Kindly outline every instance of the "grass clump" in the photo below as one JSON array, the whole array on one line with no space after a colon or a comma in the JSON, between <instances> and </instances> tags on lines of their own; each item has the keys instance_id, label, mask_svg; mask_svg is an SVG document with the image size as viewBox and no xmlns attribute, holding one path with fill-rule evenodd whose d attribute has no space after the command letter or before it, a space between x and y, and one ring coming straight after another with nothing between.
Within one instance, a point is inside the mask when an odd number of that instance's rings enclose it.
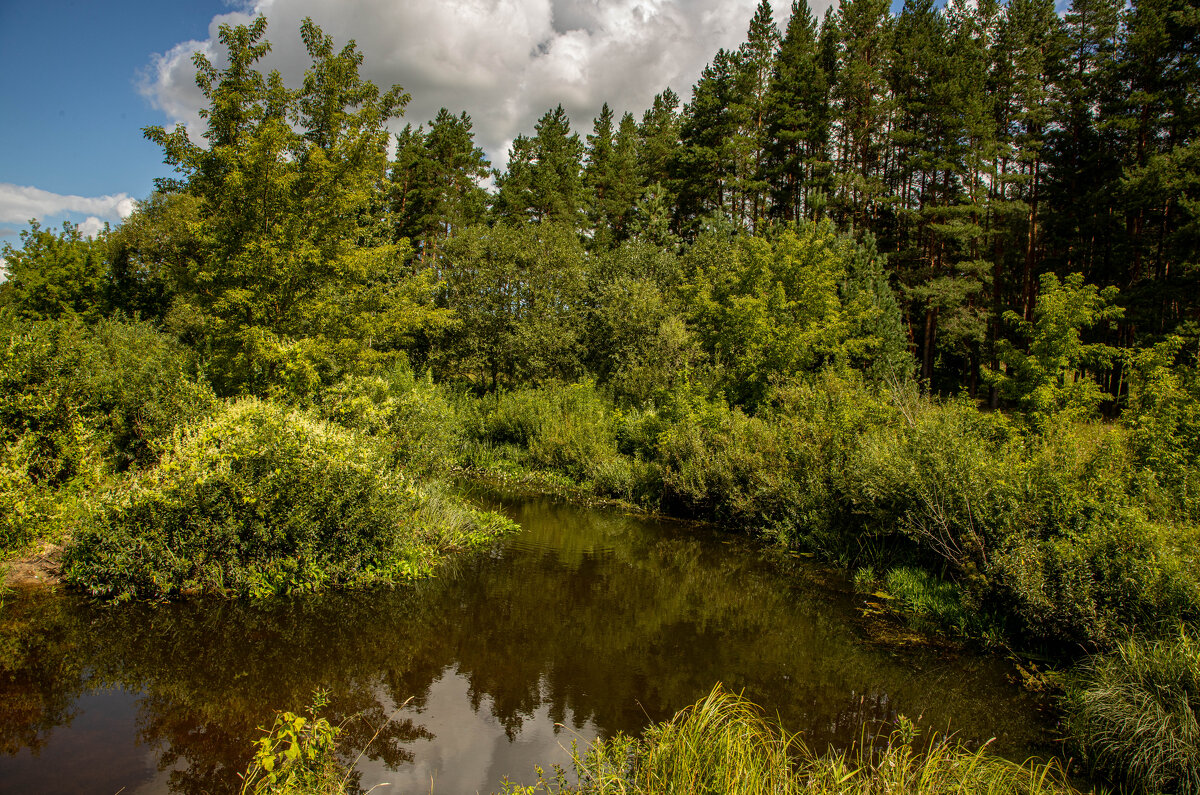
<instances>
[{"instance_id":1,"label":"grass clump","mask_svg":"<svg viewBox=\"0 0 1200 795\"><path fill-rule=\"evenodd\" d=\"M512 526L498 515L476 511L431 487L422 486L393 466L387 451L367 437L270 403L249 399L230 405L212 419L185 429L157 468L138 475L105 497L94 520L78 535L66 555L66 580L98 596L117 599L153 597L196 591L258 596L311 590L328 585L386 582L425 575L443 551L476 543Z\"/></svg>"},{"instance_id":2,"label":"grass clump","mask_svg":"<svg viewBox=\"0 0 1200 795\"><path fill-rule=\"evenodd\" d=\"M864 742L852 752L815 752L798 735L790 734L743 697L727 692L718 684L706 698L680 712L672 720L649 728L640 739L621 735L595 743L583 752L573 754L579 784L567 784L561 775L528 788L509 787L509 793L574 792L602 795L655 795L673 793L724 795L788 795L792 793L860 795L956 793L1021 794L1073 793L1058 762L1019 764L990 755L986 749L970 750L952 742L934 740L922 746L915 744L916 732L912 724L901 717L900 728L882 743Z\"/></svg>"},{"instance_id":3,"label":"grass clump","mask_svg":"<svg viewBox=\"0 0 1200 795\"><path fill-rule=\"evenodd\" d=\"M1176 637L1156 640L1131 640L1120 643L1112 653L1093 658L1078 669L1064 699L1069 734L1086 762L1096 771L1130 787L1154 792L1200 792L1200 724L1197 714L1200 709L1200 643L1193 634L1181 631Z\"/></svg>"}]
</instances>

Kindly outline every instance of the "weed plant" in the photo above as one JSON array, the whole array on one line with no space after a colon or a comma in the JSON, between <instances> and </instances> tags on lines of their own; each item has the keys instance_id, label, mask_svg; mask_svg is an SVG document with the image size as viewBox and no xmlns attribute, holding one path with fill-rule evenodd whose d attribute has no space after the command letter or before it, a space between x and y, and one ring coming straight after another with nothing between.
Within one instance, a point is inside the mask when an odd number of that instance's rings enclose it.
<instances>
[{"instance_id":1,"label":"weed plant","mask_svg":"<svg viewBox=\"0 0 1200 795\"><path fill-rule=\"evenodd\" d=\"M573 755L578 784L567 784L565 776L545 777L532 787L508 787L508 793L573 792L601 795L666 795L670 793L693 793L697 795L787 795L791 793L853 795L960 793L1031 795L1074 792L1057 762L1029 762L1019 764L993 756L985 749L971 750L941 738L918 745L912 725L901 719L900 728L878 744L865 739L852 752L827 751L821 754L807 745L799 735L790 734L744 698L717 686L706 698L636 738L623 735L600 741Z\"/></svg>"}]
</instances>

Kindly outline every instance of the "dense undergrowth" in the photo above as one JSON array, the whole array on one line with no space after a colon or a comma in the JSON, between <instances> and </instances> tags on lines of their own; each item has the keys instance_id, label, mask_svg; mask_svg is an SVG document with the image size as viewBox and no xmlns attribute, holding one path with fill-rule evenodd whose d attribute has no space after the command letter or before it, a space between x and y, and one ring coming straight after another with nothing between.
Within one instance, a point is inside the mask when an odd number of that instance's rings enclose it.
<instances>
[{"instance_id":1,"label":"dense undergrowth","mask_svg":"<svg viewBox=\"0 0 1200 795\"><path fill-rule=\"evenodd\" d=\"M904 385L876 387L851 371L830 371L777 386L754 415L686 382L643 407L621 406L593 382L552 383L476 398L400 371L358 392L358 416L394 412L410 457L440 458L444 466L491 475L565 481L589 494L629 501L657 511L706 519L818 554L852 571L859 586L889 593L902 614L919 629L1069 660L1092 654L1064 703L1075 749L1096 772L1137 787L1177 785L1196 773L1200 737L1187 728L1195 718L1195 701L1178 700L1152 733L1132 719L1103 726L1083 708L1108 698L1104 679L1132 673L1126 650L1147 643L1196 667L1194 649L1180 640L1179 625L1194 626L1200 613L1192 496L1186 489L1195 476L1195 448L1179 430L1184 395L1160 390L1117 424L1051 412L1034 424L1021 414L982 413L968 401L931 399ZM1149 692L1175 687L1176 675L1151 666L1137 675ZM1176 450L1166 473L1146 454ZM386 426L374 431L395 440ZM348 386L335 393L345 402Z\"/></svg>"},{"instance_id":2,"label":"dense undergrowth","mask_svg":"<svg viewBox=\"0 0 1200 795\"><path fill-rule=\"evenodd\" d=\"M1070 660L1092 653L1064 703L1077 751L1097 771L1138 786L1187 781L1200 769L1200 742L1182 718L1158 718L1155 731L1105 712L1114 678L1135 675L1154 694L1180 678L1161 666L1138 669L1130 652L1146 645L1194 664L1195 653L1178 628L1196 625L1200 607L1192 485L1197 471L1191 385L1161 349L1141 362L1128 410L1119 423L1082 418L1064 410L1033 413L980 412L970 401L924 397L908 383L874 383L853 369L833 367L773 384L753 411L728 403L718 382L682 379L637 406L592 381L554 381L491 394L445 385L402 364L344 378L293 405L257 399L217 400L185 350L145 324L105 321L93 329L67 319L9 326L3 411L6 545L12 551L40 537L67 540L67 581L105 598L152 597L198 591L260 596L334 585L392 581L427 573L440 554L484 540L508 525L494 515L477 513L436 483L468 473L569 484L580 493L627 501L655 511L703 519L816 554L851 571L859 587L885 592L917 628ZM1164 713L1194 720L1194 701L1183 699ZM1135 709L1147 710L1145 698L1130 696L1108 712Z\"/></svg>"}]
</instances>

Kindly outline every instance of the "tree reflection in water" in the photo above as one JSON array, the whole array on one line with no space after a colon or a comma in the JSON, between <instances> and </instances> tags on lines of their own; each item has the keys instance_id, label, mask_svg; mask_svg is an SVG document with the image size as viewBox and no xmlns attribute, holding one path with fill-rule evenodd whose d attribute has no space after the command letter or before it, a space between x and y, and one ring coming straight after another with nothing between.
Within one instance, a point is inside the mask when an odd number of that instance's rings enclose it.
<instances>
[{"instance_id":1,"label":"tree reflection in water","mask_svg":"<svg viewBox=\"0 0 1200 795\"><path fill-rule=\"evenodd\" d=\"M1034 702L1007 682L996 661L917 650L897 654L866 642L854 619L854 608L817 567L698 529L561 505L546 499L525 499L502 505L525 529L487 552L459 561L433 580L390 590L328 594L254 605L202 598L168 605L96 606L71 597L43 594L11 598L0 616L0 779L19 766L69 765L72 706L82 694L101 688L121 688L138 700L137 738L109 737L107 742L155 749L163 788L186 794L234 789L260 725L269 723L274 709L301 710L318 687L331 690L330 718L347 721L344 748L356 755L399 704L412 699L367 748L363 785L458 767L456 781L485 790L498 787L500 776L522 777L560 752L559 723L582 736L636 731L703 697L717 680L774 710L815 747L856 742L864 724L884 724L905 713L940 731L952 727L968 742L997 737L997 749L1021 756L1042 739ZM489 760L464 758L485 746L493 749ZM52 733L65 740L62 752L46 746ZM526 769L493 770L501 764L526 765Z\"/></svg>"}]
</instances>

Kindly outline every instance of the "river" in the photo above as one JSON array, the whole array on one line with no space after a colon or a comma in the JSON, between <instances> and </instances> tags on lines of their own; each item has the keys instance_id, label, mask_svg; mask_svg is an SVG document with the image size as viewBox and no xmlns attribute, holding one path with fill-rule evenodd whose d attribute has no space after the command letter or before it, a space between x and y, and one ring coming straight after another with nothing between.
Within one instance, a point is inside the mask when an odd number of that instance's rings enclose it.
<instances>
[{"instance_id":1,"label":"river","mask_svg":"<svg viewBox=\"0 0 1200 795\"><path fill-rule=\"evenodd\" d=\"M966 743L992 742L998 752L1018 759L1045 747L1046 719L999 659L936 648L875 643L844 580L810 561L702 527L567 505L546 497L496 497L482 497L520 523L522 530L482 552L461 557L433 579L396 589L319 594L255 606L207 597L160 605L97 606L75 596L43 592L9 595L0 614L0 793L191 793L236 791L253 740L276 709L302 710L319 687L328 690L333 719L359 715L345 725L344 744L356 753L381 729L355 764L364 788L389 782L380 792L489 793L505 781L533 783L535 765L568 764L570 744L620 732L635 732L706 695L717 681L763 705L818 748L859 741L863 725L883 727L905 714L927 731L953 731Z\"/></svg>"}]
</instances>

